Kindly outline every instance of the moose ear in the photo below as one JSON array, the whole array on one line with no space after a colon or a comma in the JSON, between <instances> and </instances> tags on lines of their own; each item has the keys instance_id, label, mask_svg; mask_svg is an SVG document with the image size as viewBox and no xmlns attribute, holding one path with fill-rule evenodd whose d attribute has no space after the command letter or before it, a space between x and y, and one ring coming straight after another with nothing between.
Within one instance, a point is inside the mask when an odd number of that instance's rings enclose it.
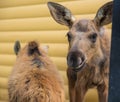
<instances>
[{"instance_id":1,"label":"moose ear","mask_svg":"<svg viewBox=\"0 0 120 102\"><path fill-rule=\"evenodd\" d=\"M21 46L19 41L16 41L14 45L14 51L17 56L18 54L18 53L20 50Z\"/></svg>"},{"instance_id":2,"label":"moose ear","mask_svg":"<svg viewBox=\"0 0 120 102\"><path fill-rule=\"evenodd\" d=\"M42 45L42 49L46 52L44 53L48 54L49 46L48 45L44 45L43 47Z\"/></svg>"},{"instance_id":3,"label":"moose ear","mask_svg":"<svg viewBox=\"0 0 120 102\"><path fill-rule=\"evenodd\" d=\"M112 15L113 5L113 1L109 2L103 5L98 11L95 18L94 19L95 22L97 26L103 26L108 24L112 22Z\"/></svg>"},{"instance_id":4,"label":"moose ear","mask_svg":"<svg viewBox=\"0 0 120 102\"><path fill-rule=\"evenodd\" d=\"M52 16L56 22L61 24L64 25L68 26L70 28L75 20L75 19L71 13L71 11L65 7L59 4L52 2L48 2L47 5L48 3L48 7Z\"/></svg>"}]
</instances>

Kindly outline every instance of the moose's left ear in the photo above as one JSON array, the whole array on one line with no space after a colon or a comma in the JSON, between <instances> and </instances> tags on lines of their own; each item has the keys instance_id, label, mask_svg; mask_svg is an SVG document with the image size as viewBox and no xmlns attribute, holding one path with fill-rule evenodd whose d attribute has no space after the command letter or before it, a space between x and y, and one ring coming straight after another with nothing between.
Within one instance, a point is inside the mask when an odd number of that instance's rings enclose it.
<instances>
[{"instance_id":1,"label":"moose's left ear","mask_svg":"<svg viewBox=\"0 0 120 102\"><path fill-rule=\"evenodd\" d=\"M72 14L70 10L63 6L57 3L52 2L48 2L48 7L52 16L57 23L68 26L70 28L72 25L75 19Z\"/></svg>"},{"instance_id":2,"label":"moose's left ear","mask_svg":"<svg viewBox=\"0 0 120 102\"><path fill-rule=\"evenodd\" d=\"M20 50L21 46L19 41L16 41L14 45L14 51L17 56L19 51Z\"/></svg>"},{"instance_id":3,"label":"moose's left ear","mask_svg":"<svg viewBox=\"0 0 120 102\"><path fill-rule=\"evenodd\" d=\"M112 22L112 17L113 5L113 1L111 1L107 3L102 6L98 11L95 18L94 19L95 22L97 26L103 26L108 24Z\"/></svg>"},{"instance_id":4,"label":"moose's left ear","mask_svg":"<svg viewBox=\"0 0 120 102\"><path fill-rule=\"evenodd\" d=\"M48 45L44 45L43 47L42 45L42 49L46 52L44 53L48 54L49 46Z\"/></svg>"}]
</instances>

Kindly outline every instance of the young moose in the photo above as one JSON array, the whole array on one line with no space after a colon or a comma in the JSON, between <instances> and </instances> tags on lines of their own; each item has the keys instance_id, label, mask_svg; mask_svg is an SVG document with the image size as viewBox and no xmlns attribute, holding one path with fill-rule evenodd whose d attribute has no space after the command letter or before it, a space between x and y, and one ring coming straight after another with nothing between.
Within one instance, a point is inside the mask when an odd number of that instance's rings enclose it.
<instances>
[{"instance_id":1,"label":"young moose","mask_svg":"<svg viewBox=\"0 0 120 102\"><path fill-rule=\"evenodd\" d=\"M110 45L110 35L107 35L104 30L103 26L109 24L112 20L112 16L113 2L109 2L102 6L98 11L94 19L92 20L84 19L80 19L76 20L69 10L65 7L59 4L51 2L48 2L48 7L52 16L56 22L61 23L59 24L65 25L69 27L69 30L67 34L69 45L69 49L67 57L67 61L68 67L67 72L69 84L69 88L70 102L82 102L84 101L84 97L88 89L96 87L98 91L99 98L99 102L107 102L108 90L109 67Z\"/></svg>"},{"instance_id":2,"label":"young moose","mask_svg":"<svg viewBox=\"0 0 120 102\"><path fill-rule=\"evenodd\" d=\"M17 55L16 63L15 64L13 70L9 79L8 85L9 97L9 102L64 102L65 100L64 93L63 82L61 77L52 61L49 58L46 54L39 46L35 41L29 42L24 48L20 50L20 45L19 41L16 41L14 49L15 49L15 52Z\"/></svg>"}]
</instances>

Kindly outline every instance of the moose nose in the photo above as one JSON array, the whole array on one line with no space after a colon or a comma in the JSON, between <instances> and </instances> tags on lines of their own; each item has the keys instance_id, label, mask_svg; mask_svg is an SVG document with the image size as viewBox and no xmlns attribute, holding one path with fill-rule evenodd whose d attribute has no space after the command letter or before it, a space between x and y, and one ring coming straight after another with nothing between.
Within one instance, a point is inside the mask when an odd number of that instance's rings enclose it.
<instances>
[{"instance_id":1,"label":"moose nose","mask_svg":"<svg viewBox=\"0 0 120 102\"><path fill-rule=\"evenodd\" d=\"M85 62L85 58L83 54L82 53L82 52L75 51L73 52L69 52L67 58L67 63L69 67L76 68L81 67L81 65Z\"/></svg>"}]
</instances>

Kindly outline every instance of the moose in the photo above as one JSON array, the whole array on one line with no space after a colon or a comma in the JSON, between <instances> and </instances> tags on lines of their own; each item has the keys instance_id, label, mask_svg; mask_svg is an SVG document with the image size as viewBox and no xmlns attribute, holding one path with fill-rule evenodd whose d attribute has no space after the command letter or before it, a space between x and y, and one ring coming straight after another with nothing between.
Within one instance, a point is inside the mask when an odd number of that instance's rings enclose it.
<instances>
[{"instance_id":1,"label":"moose","mask_svg":"<svg viewBox=\"0 0 120 102\"><path fill-rule=\"evenodd\" d=\"M96 15L93 20L87 19L77 19L74 17L69 9L65 7L60 4L52 2L48 2L48 6L50 13L55 21L60 24L66 26L70 29L67 33L68 40L69 44L69 48L67 56L67 66L68 64L67 73L69 87L69 90L70 102L84 102L85 95L89 88L96 88L98 93L99 101L100 102L107 102L108 98L108 90L109 84L108 86L109 78L109 67L110 47L110 34L108 35L105 30L106 29L102 26L112 23L112 18L113 2L111 1L100 7L96 14Z\"/></svg>"},{"instance_id":2,"label":"moose","mask_svg":"<svg viewBox=\"0 0 120 102\"><path fill-rule=\"evenodd\" d=\"M16 41L14 46L14 50L17 56L15 64L9 79L8 84L9 102L65 102L64 85L62 78L59 73L56 67L49 57L48 56L46 52L47 52L48 47L39 47L38 43L36 41L32 41L27 44L22 50L20 47L20 42L18 41Z\"/></svg>"}]
</instances>

